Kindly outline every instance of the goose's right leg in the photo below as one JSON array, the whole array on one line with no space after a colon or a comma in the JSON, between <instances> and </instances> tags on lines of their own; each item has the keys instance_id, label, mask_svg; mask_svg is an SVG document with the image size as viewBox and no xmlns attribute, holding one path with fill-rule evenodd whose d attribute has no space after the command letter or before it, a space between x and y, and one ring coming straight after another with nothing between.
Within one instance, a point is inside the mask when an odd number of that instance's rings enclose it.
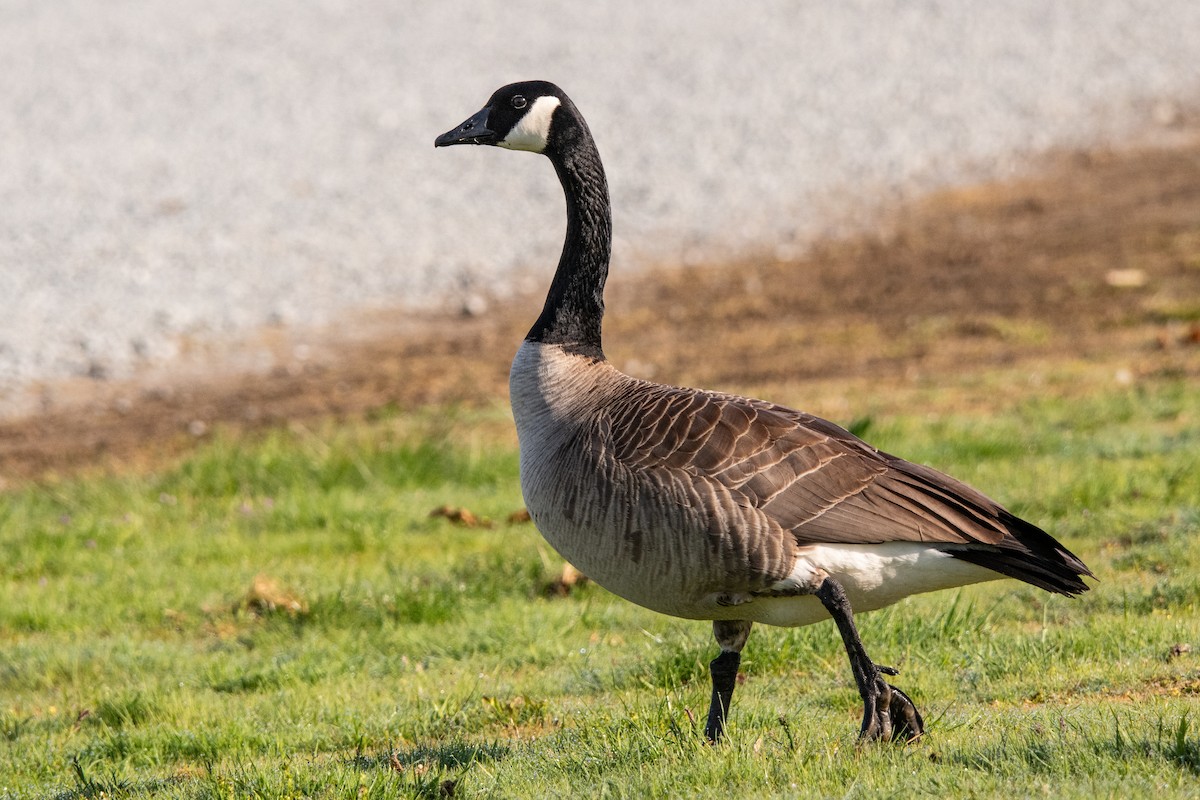
<instances>
[{"instance_id":1,"label":"goose's right leg","mask_svg":"<svg viewBox=\"0 0 1200 800\"><path fill-rule=\"evenodd\" d=\"M839 628L864 705L864 715L860 736L861 741L891 739L907 742L920 737L924 731L922 718L909 697L902 691L884 681L882 674L895 675L899 672L891 667L876 665L868 655L854 623L851 606L841 585L827 576L815 593L825 606Z\"/></svg>"},{"instance_id":2,"label":"goose's right leg","mask_svg":"<svg viewBox=\"0 0 1200 800\"><path fill-rule=\"evenodd\" d=\"M751 629L752 622L742 620L718 620L713 623L714 636L722 652L709 664L712 678L712 696L704 735L714 744L719 741L723 733L740 663L740 653L745 644Z\"/></svg>"}]
</instances>

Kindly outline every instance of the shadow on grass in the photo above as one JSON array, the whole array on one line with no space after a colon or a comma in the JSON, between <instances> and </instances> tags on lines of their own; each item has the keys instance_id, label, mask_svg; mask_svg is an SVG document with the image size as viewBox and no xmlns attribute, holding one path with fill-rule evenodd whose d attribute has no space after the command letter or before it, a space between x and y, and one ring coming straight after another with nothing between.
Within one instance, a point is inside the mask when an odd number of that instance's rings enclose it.
<instances>
[{"instance_id":1,"label":"shadow on grass","mask_svg":"<svg viewBox=\"0 0 1200 800\"><path fill-rule=\"evenodd\" d=\"M441 798L454 796L457 784L475 763L500 761L510 753L510 747L499 743L475 744L459 742L435 746L419 745L413 747L386 751L376 757L359 753L351 759L351 764L362 771L383 770L402 775L406 784L406 789L412 796L426 798Z\"/></svg>"},{"instance_id":2,"label":"shadow on grass","mask_svg":"<svg viewBox=\"0 0 1200 800\"><path fill-rule=\"evenodd\" d=\"M1135 737L1123 732L1119 717L1114 714L1114 732L1112 737L1092 743L1096 753L1122 761L1127 761L1133 758L1167 762L1200 777L1200 739L1189 735L1190 723L1189 714L1183 713L1177 723L1168 724L1164 718L1159 718L1155 735Z\"/></svg>"},{"instance_id":3,"label":"shadow on grass","mask_svg":"<svg viewBox=\"0 0 1200 800\"><path fill-rule=\"evenodd\" d=\"M151 796L178 786L183 782L179 779L174 778L133 781L114 777L100 778L86 773L78 761L72 761L72 767L76 783L74 787L49 795L55 800L83 800L93 798L109 798L143 796Z\"/></svg>"},{"instance_id":4,"label":"shadow on grass","mask_svg":"<svg viewBox=\"0 0 1200 800\"><path fill-rule=\"evenodd\" d=\"M1175 724L1160 717L1153 733L1130 733L1127 720L1114 713L1111 730L1103 733L1084 731L1081 726L1060 724L1059 736L1040 728L1026 737L1015 737L1003 743L952 759L966 767L999 773L1016 765L1029 772L1066 776L1087 774L1096 771L1096 762L1082 756L1089 751L1096 760L1126 765L1135 761L1166 765L1200 777L1200 740L1190 734L1191 723L1188 714L1184 713Z\"/></svg>"}]
</instances>

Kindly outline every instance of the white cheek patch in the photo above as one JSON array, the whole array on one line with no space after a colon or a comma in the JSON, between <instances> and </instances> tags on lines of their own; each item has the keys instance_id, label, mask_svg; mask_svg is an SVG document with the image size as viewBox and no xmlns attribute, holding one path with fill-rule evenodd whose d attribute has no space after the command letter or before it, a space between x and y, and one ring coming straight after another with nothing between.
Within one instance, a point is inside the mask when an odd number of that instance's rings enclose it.
<instances>
[{"instance_id":1,"label":"white cheek patch","mask_svg":"<svg viewBox=\"0 0 1200 800\"><path fill-rule=\"evenodd\" d=\"M515 150L522 150L540 153L547 147L553 113L561 103L558 97L549 95L539 97L500 143L499 146Z\"/></svg>"}]
</instances>

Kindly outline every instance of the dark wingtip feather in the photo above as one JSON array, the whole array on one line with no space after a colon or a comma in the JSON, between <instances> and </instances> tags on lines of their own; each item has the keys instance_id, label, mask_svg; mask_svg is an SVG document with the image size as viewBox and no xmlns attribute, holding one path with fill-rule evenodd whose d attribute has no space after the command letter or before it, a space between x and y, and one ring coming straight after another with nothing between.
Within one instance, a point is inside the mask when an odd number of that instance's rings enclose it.
<instances>
[{"instance_id":1,"label":"dark wingtip feather","mask_svg":"<svg viewBox=\"0 0 1200 800\"><path fill-rule=\"evenodd\" d=\"M1083 577L1095 577L1088 567L1077 557L1042 529L1001 509L998 518L1009 534L1000 542L994 545L973 545L945 548L945 552L955 557L1023 581L1053 593L1075 596L1089 590L1089 586L1083 581Z\"/></svg>"}]
</instances>

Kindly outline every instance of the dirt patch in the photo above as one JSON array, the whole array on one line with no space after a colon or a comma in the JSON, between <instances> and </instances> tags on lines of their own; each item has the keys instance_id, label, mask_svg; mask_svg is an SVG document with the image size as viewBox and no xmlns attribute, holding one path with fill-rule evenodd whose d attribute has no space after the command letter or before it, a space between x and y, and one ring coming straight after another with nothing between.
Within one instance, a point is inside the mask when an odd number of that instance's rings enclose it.
<instances>
[{"instance_id":1,"label":"dirt patch","mask_svg":"<svg viewBox=\"0 0 1200 800\"><path fill-rule=\"evenodd\" d=\"M1051 159L1035 178L944 191L893 212L877 230L854 238L818 243L807 256L789 261L765 255L715 267L685 269L671 264L634 275L616 268L609 283L606 349L611 360L631 374L679 384L743 391L822 378L870 379L875 384L1009 365L1028 359L1088 359L1135 364L1140 372L1200 375L1200 138L1191 136L1170 147L1064 155ZM191 376L157 376L127 383L85 382L55 387L56 399L44 413L0 422L0 486L92 469L137 469L162 464L195 446L218 427L247 431L316 418L357 418L383 407L409 409L437 403L487 404L505 396L510 358L541 305L541 297L521 297L478 316L456 318L378 312L355 320L351 331L331 331L314 347L297 348L284 332L264 332L253 344L272 353L274 366L265 371L213 369Z\"/></svg>"}]
</instances>

